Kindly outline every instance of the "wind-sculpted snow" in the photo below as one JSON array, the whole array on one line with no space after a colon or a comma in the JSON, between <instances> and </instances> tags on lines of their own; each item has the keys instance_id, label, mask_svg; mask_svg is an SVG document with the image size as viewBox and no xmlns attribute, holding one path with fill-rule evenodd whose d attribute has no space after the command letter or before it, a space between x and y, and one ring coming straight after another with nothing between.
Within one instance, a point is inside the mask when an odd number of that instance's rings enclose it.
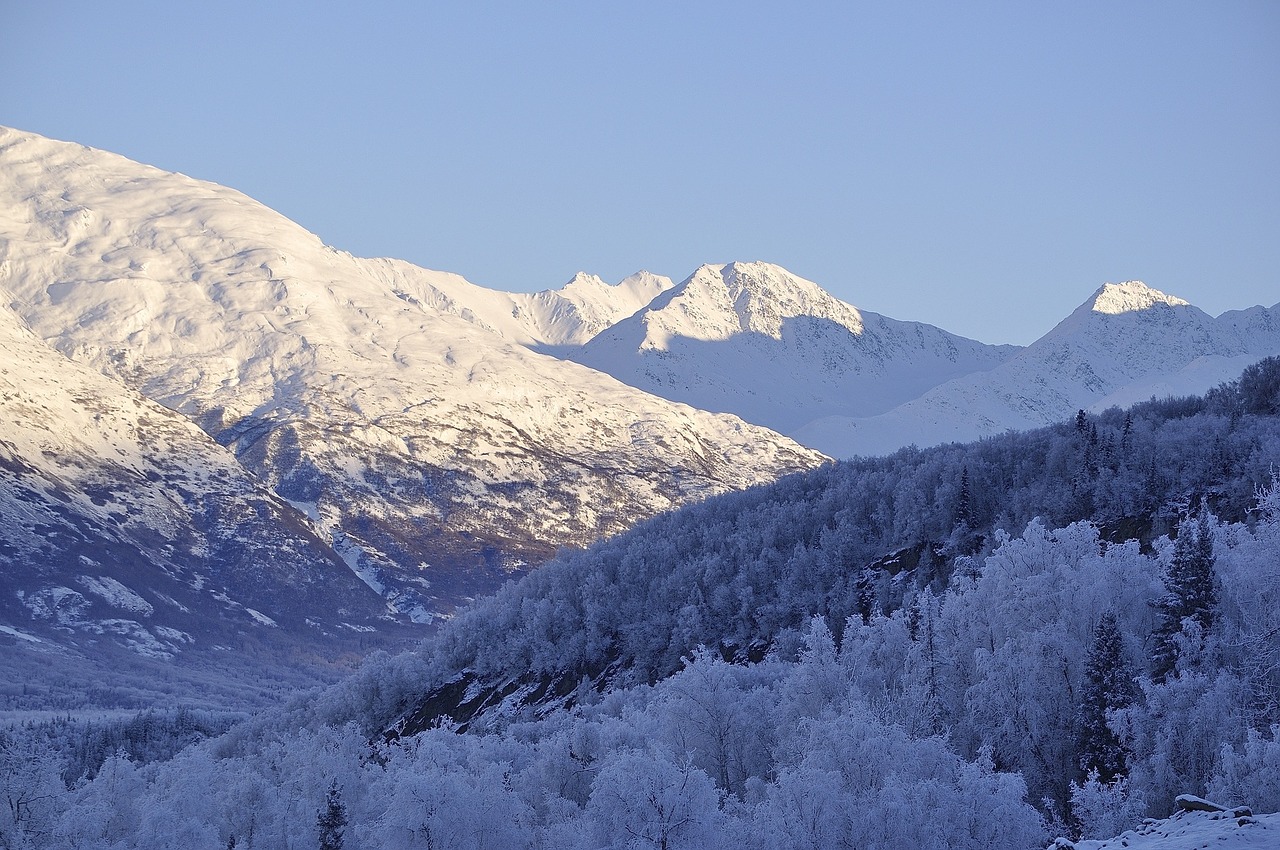
<instances>
[{"instance_id":1,"label":"wind-sculpted snow","mask_svg":"<svg viewBox=\"0 0 1280 850\"><path fill-rule=\"evenodd\" d=\"M613 289L579 278L558 295L514 296L482 289L457 277L390 260L361 260L324 245L304 229L233 190L153 169L101 152L5 129L0 134L0 284L12 292L11 307L43 338L71 359L90 365L198 423L285 498L307 513L369 585L383 590L399 610L422 619L500 581L509 569L628 527L641 518L719 492L755 484L819 464L823 457L759 427L656 399L577 364L561 362L524 346L570 343L668 284L644 275Z\"/></svg>"},{"instance_id":2,"label":"wind-sculpted snow","mask_svg":"<svg viewBox=\"0 0 1280 850\"><path fill-rule=\"evenodd\" d=\"M648 392L705 409L735 413L752 422L789 434L816 418L835 415L866 416L881 413L953 377L996 366L1017 350L1011 346L987 346L923 324L896 321L843 303L812 283L771 264L756 262L702 267L677 287L654 299L644 310L598 334L582 348L565 356L606 372Z\"/></svg>"}]
</instances>

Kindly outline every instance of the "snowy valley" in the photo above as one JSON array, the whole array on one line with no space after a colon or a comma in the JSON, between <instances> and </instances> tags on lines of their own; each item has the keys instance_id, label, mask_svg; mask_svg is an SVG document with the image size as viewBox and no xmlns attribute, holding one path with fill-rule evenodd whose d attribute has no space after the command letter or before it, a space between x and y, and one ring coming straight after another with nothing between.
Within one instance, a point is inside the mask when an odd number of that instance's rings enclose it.
<instances>
[{"instance_id":1,"label":"snowy valley","mask_svg":"<svg viewBox=\"0 0 1280 850\"><path fill-rule=\"evenodd\" d=\"M777 266L757 261L703 266L681 282L643 271L612 285L583 272L560 289L510 294L396 260L353 258L243 194L88 148L0 128L0 721L0 847L161 848L335 847L998 848L1077 847L1275 846L1280 785L1280 304L1211 315L1137 281L1105 285L1031 346L990 345L859 309Z\"/></svg>"},{"instance_id":2,"label":"snowy valley","mask_svg":"<svg viewBox=\"0 0 1280 850\"><path fill-rule=\"evenodd\" d=\"M340 831L344 847L629 847L779 847L996 848L1272 846L1280 795L1277 561L1280 525L1280 359L1274 358L1206 397L1171 400L973 443L838 464L664 515L582 552L563 556L465 611L414 652L376 656L339 685L302 695L203 741L191 719L154 717L149 738L119 723L37 725L5 745L11 790L46 791L14 834L41 836L45 846L132 847L320 846ZM83 739L122 742L117 755L76 745ZM189 745L155 756L167 734Z\"/></svg>"}]
</instances>

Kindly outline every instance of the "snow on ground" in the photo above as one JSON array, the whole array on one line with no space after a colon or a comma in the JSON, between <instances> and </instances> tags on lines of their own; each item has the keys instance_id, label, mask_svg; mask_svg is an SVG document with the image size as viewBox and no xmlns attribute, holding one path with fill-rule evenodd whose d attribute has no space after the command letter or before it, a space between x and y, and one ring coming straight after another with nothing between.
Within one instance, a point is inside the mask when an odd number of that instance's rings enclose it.
<instances>
[{"instance_id":1,"label":"snow on ground","mask_svg":"<svg viewBox=\"0 0 1280 850\"><path fill-rule=\"evenodd\" d=\"M108 576L85 576L78 577L77 582L114 607L147 617L153 614L154 608L150 603L118 581Z\"/></svg>"},{"instance_id":2,"label":"snow on ground","mask_svg":"<svg viewBox=\"0 0 1280 850\"><path fill-rule=\"evenodd\" d=\"M35 643L42 643L41 639L11 627L0 625L0 632L11 636L15 638Z\"/></svg>"},{"instance_id":3,"label":"snow on ground","mask_svg":"<svg viewBox=\"0 0 1280 850\"><path fill-rule=\"evenodd\" d=\"M1188 795L1178 797L1179 811L1164 820L1149 820L1139 828L1109 839L1072 842L1059 838L1048 850L1178 850L1198 850L1205 847L1214 850L1277 850L1280 846L1280 813L1253 815L1247 807L1226 807Z\"/></svg>"}]
</instances>

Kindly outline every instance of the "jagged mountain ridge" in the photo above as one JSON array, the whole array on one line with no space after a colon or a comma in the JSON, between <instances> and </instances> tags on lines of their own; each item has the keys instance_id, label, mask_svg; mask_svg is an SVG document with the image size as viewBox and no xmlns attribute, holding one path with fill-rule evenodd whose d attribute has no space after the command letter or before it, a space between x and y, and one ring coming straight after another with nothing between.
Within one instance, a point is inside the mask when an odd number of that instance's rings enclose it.
<instances>
[{"instance_id":1,"label":"jagged mountain ridge","mask_svg":"<svg viewBox=\"0 0 1280 850\"><path fill-rule=\"evenodd\" d=\"M493 290L474 284L459 275L422 269L402 261L381 259L360 261L380 274L398 297L411 304L465 320L510 341L536 349L554 350L559 347L580 345L605 328L637 311L658 294L673 285L669 278L641 271L615 284L608 284L597 276L579 272L563 288L532 293L512 293Z\"/></svg>"},{"instance_id":2,"label":"jagged mountain ridge","mask_svg":"<svg viewBox=\"0 0 1280 850\"><path fill-rule=\"evenodd\" d=\"M765 262L705 266L635 315L622 320L564 356L592 366L650 392L707 409L730 412L772 428L833 457L885 454L912 443L921 446L974 439L1012 429L1035 428L1071 416L1078 409L1099 410L1156 396L1197 394L1238 374L1245 365L1280 351L1280 309L1254 307L1213 318L1183 300L1137 282L1104 285L1059 325L1029 347L986 346L928 326L889 319L842 303L812 283Z\"/></svg>"},{"instance_id":3,"label":"jagged mountain ridge","mask_svg":"<svg viewBox=\"0 0 1280 850\"><path fill-rule=\"evenodd\" d=\"M579 349L565 355L649 392L705 409L729 412L787 434L815 419L830 415L864 416L884 412L951 378L996 367L1018 349L1013 346L988 346L920 323L902 322L858 309L831 296L817 285L770 263L736 263L703 266L681 284L654 299L646 308L601 332Z\"/></svg>"},{"instance_id":4,"label":"jagged mountain ridge","mask_svg":"<svg viewBox=\"0 0 1280 850\"><path fill-rule=\"evenodd\" d=\"M527 305L523 310L533 318L540 337L533 342L551 346L583 345L600 332L642 309L660 294L674 286L670 278L642 271L623 279L616 285L608 284L598 276L580 272L562 288L528 295L513 294Z\"/></svg>"},{"instance_id":5,"label":"jagged mountain ridge","mask_svg":"<svg viewBox=\"0 0 1280 850\"><path fill-rule=\"evenodd\" d=\"M648 396L595 371L534 352L528 345L558 345L665 284L645 275L603 297L600 287L580 280L560 292L517 298L393 260L361 260L329 247L297 225L233 190L144 166L111 154L7 129L0 133L0 283L12 292L11 308L42 338L71 359L86 363L196 422L312 521L356 573L404 612L424 619L502 581L510 569L543 559L561 545L580 545L691 500L820 464L824 458L764 429Z\"/></svg>"},{"instance_id":6,"label":"jagged mountain ridge","mask_svg":"<svg viewBox=\"0 0 1280 850\"><path fill-rule=\"evenodd\" d=\"M958 377L877 417L831 417L811 423L793 434L799 441L837 456L886 453L912 442L922 446L975 439L1009 430L1033 428L1071 417L1079 409L1096 411L1156 396L1199 393L1238 375L1243 366L1280 351L1280 306L1231 311L1215 319L1187 302L1136 281L1104 285L1049 333L990 371Z\"/></svg>"}]
</instances>

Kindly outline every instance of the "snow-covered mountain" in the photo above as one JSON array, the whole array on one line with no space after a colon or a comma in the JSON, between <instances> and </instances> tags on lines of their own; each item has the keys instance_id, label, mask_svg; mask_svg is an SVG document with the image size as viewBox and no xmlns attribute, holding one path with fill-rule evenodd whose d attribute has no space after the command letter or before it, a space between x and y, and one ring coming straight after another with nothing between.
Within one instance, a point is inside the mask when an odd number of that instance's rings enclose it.
<instances>
[{"instance_id":1,"label":"snow-covered mountain","mask_svg":"<svg viewBox=\"0 0 1280 850\"><path fill-rule=\"evenodd\" d=\"M0 132L0 285L10 293L4 306L57 351L198 424L271 491L290 502L355 573L399 612L424 621L566 545L583 544L675 506L819 464L823 458L775 431L832 455L872 454L1045 424L1090 409L1171 392L1197 392L1236 375L1250 361L1280 350L1280 312L1259 307L1213 318L1180 300L1135 283L1105 286L1049 334L1026 349L984 345L934 328L857 310L812 283L766 262L704 266L680 284L643 272L614 285L581 273L563 288L531 294L499 292L398 260L352 258L238 192L75 145L5 129Z\"/></svg>"},{"instance_id":2,"label":"snow-covered mountain","mask_svg":"<svg viewBox=\"0 0 1280 850\"><path fill-rule=\"evenodd\" d=\"M655 398L580 365L536 353L528 345L558 345L581 338L670 282L643 275L613 287L581 277L559 292L519 297L485 290L457 277L389 260L361 260L329 247L299 226L234 190L144 166L114 155L9 129L0 133L0 285L12 294L6 305L54 348L196 422L279 495L304 512L353 570L403 612L425 618L501 581L509 569L626 528L647 516L708 495L757 483L821 463L823 457L765 429Z\"/></svg>"},{"instance_id":3,"label":"snow-covered mountain","mask_svg":"<svg viewBox=\"0 0 1280 850\"><path fill-rule=\"evenodd\" d=\"M670 278L642 271L626 278L616 285L610 285L597 276L581 272L561 289L541 292L530 295L514 294L522 318L527 316L536 334L533 341L551 346L582 345L603 330L641 310L657 296L674 285Z\"/></svg>"},{"instance_id":4,"label":"snow-covered mountain","mask_svg":"<svg viewBox=\"0 0 1280 850\"><path fill-rule=\"evenodd\" d=\"M1027 429L1070 418L1078 409L1099 410L1164 395L1198 393L1237 376L1245 365L1280 351L1280 306L1228 312L1216 319L1179 298L1134 281L1103 286L1049 333L996 368L956 378L878 416L857 418L835 416L816 421L792 433L799 441L836 456L885 453L912 442L922 446L951 441L966 441L1012 429Z\"/></svg>"},{"instance_id":5,"label":"snow-covered mountain","mask_svg":"<svg viewBox=\"0 0 1280 850\"><path fill-rule=\"evenodd\" d=\"M601 332L577 349L563 349L563 354L649 392L706 409L731 413L774 429L833 457L887 453L912 443L923 446L1040 426L1071 417L1079 408L1098 410L1164 396L1198 393L1235 376L1248 364L1280 350L1280 310L1255 307L1213 318L1184 301L1137 282L1105 285L1046 336L1027 348L984 345L923 324L897 321L844 304L811 282L764 262L702 267L680 285L659 295L644 309Z\"/></svg>"},{"instance_id":6,"label":"snow-covered mountain","mask_svg":"<svg viewBox=\"0 0 1280 850\"><path fill-rule=\"evenodd\" d=\"M0 310L0 518L0 633L11 663L26 649L39 670L38 658L71 657L101 661L104 652L161 660L252 643L286 653L306 642L313 651L340 650L366 632L390 627L386 603L359 581L299 514L267 489L226 450L184 417L140 396L88 366L70 360L35 337L10 310Z\"/></svg>"},{"instance_id":7,"label":"snow-covered mountain","mask_svg":"<svg viewBox=\"0 0 1280 850\"><path fill-rule=\"evenodd\" d=\"M703 266L681 284L659 296L638 313L620 321L565 356L605 372L647 392L709 410L735 413L747 420L788 434L823 416L870 416L889 410L952 378L993 368L1018 350L1011 346L988 346L921 323L902 322L851 307L811 282L766 262Z\"/></svg>"}]
</instances>

